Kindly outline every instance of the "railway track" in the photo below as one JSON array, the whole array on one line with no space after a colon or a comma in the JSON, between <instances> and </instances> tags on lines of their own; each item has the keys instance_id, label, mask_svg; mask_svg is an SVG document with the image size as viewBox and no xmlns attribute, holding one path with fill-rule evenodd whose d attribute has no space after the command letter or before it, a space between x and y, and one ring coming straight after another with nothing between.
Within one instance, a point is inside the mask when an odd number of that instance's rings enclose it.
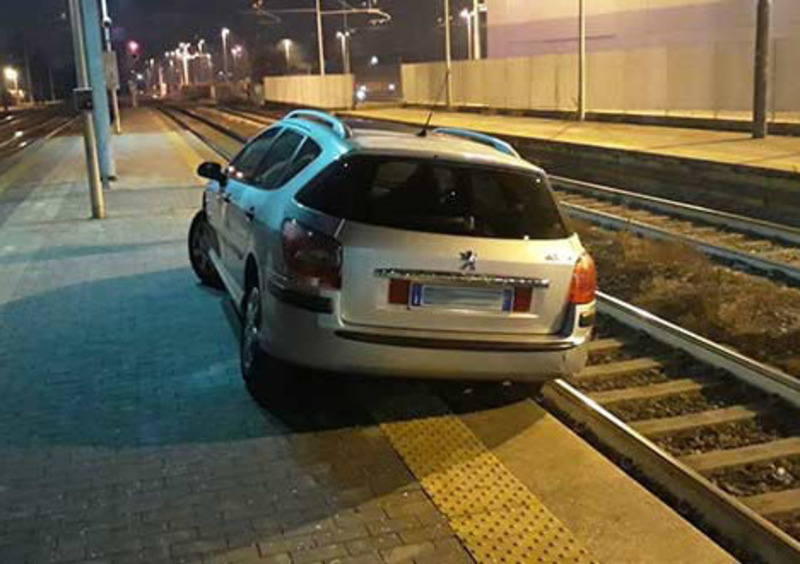
<instances>
[{"instance_id":1,"label":"railway track","mask_svg":"<svg viewBox=\"0 0 800 564\"><path fill-rule=\"evenodd\" d=\"M800 380L667 322L612 297L600 293L598 331L590 349L590 364L585 371L570 379L551 382L542 389L544 403L606 451L634 476L642 478L678 509L748 559L770 562L800 562ZM220 135L243 142L245 136L214 122L208 111L202 115L186 109L161 109L228 159L231 154L218 149Z\"/></svg>"},{"instance_id":2,"label":"railway track","mask_svg":"<svg viewBox=\"0 0 800 564\"><path fill-rule=\"evenodd\" d=\"M30 111L18 116L11 115L0 121L0 158L8 157L39 142L58 134L74 121L74 117L60 109L52 110Z\"/></svg>"},{"instance_id":3,"label":"railway track","mask_svg":"<svg viewBox=\"0 0 800 564\"><path fill-rule=\"evenodd\" d=\"M572 216L606 228L630 231L651 239L674 241L690 245L716 259L759 273L777 277L800 285L800 229L684 203L557 176L550 177L563 208ZM264 127L274 122L277 115L239 108L221 107L215 110L218 114L232 116Z\"/></svg>"}]
</instances>

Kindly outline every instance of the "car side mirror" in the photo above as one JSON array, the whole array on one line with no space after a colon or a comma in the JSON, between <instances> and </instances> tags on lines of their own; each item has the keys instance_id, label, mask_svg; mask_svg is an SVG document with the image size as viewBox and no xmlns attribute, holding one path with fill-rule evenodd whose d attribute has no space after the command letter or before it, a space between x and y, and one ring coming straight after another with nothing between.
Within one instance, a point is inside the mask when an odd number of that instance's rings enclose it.
<instances>
[{"instance_id":1,"label":"car side mirror","mask_svg":"<svg viewBox=\"0 0 800 564\"><path fill-rule=\"evenodd\" d=\"M227 176L220 164L215 162L204 162L197 168L197 173L200 177L216 181L223 185L227 184Z\"/></svg>"}]
</instances>

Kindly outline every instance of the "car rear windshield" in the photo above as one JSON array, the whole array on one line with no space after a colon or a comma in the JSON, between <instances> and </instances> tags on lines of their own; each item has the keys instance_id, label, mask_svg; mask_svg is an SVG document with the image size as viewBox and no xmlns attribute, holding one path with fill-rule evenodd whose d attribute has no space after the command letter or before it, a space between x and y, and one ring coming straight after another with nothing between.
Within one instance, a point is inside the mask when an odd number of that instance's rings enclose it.
<instances>
[{"instance_id":1,"label":"car rear windshield","mask_svg":"<svg viewBox=\"0 0 800 564\"><path fill-rule=\"evenodd\" d=\"M361 155L334 163L296 196L300 203L332 216L368 224L414 231L500 239L556 239L566 237L570 234L544 178L536 173L517 172L507 169L435 160Z\"/></svg>"}]
</instances>

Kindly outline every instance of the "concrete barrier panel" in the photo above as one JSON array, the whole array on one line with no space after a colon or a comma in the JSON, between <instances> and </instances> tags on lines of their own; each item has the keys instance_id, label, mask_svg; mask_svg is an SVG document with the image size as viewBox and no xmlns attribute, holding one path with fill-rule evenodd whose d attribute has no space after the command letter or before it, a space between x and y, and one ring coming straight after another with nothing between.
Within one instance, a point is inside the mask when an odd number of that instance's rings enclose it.
<instances>
[{"instance_id":1,"label":"concrete barrier panel","mask_svg":"<svg viewBox=\"0 0 800 564\"><path fill-rule=\"evenodd\" d=\"M353 107L353 88L354 80L351 74L345 75L264 77L264 97L266 102L274 102L301 105L327 109L348 109Z\"/></svg>"}]
</instances>

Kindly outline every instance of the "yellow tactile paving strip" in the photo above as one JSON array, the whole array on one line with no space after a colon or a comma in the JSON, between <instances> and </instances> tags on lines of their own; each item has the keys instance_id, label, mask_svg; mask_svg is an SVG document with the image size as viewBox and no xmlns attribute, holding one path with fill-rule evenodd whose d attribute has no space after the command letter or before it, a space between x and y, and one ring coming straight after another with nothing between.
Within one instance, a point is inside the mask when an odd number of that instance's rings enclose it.
<instances>
[{"instance_id":1,"label":"yellow tactile paving strip","mask_svg":"<svg viewBox=\"0 0 800 564\"><path fill-rule=\"evenodd\" d=\"M594 562L589 553L543 504L533 495L457 417L450 415L382 423L381 428L439 510L446 516L452 528L478 563L575 563Z\"/></svg>"}]
</instances>

